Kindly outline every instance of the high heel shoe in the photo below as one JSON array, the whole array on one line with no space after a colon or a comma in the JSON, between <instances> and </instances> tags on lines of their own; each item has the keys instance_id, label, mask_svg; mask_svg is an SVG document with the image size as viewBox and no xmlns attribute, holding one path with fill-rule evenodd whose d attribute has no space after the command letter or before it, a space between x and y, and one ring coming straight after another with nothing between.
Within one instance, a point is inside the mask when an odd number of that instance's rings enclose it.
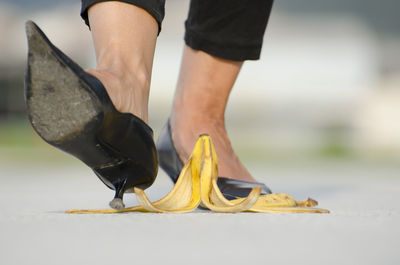
<instances>
[{"instance_id":1,"label":"high heel shoe","mask_svg":"<svg viewBox=\"0 0 400 265\"><path fill-rule=\"evenodd\" d=\"M150 186L156 178L158 167L157 154L153 138L153 130L139 118L131 114L118 112L113 105L102 83L95 77L87 73L50 42L44 34L35 23L29 20L26 24L26 30L28 41L28 62L25 80L25 97L29 119L34 129L44 141L76 157L89 166L106 186L115 190L115 197L110 203L111 208L120 209L125 207L122 200L125 192L132 192L134 187L144 189Z\"/></svg>"},{"instance_id":2,"label":"high heel shoe","mask_svg":"<svg viewBox=\"0 0 400 265\"><path fill-rule=\"evenodd\" d=\"M157 149L160 167L166 172L174 183L176 182L179 175L183 167L183 163L180 158L175 148L172 138L170 124L169 120L164 127L157 141ZM272 193L270 189L263 183L241 181L223 177L218 177L217 184L223 195L229 200L240 198L247 197L251 191L254 187L258 186L262 188L261 194L268 194Z\"/></svg>"}]
</instances>

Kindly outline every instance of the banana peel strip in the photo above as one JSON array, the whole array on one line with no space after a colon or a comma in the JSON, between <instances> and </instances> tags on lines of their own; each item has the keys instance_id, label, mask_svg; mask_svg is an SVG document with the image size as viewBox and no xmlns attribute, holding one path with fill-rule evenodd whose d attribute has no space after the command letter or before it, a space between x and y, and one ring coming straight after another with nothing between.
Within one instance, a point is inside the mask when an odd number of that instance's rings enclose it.
<instances>
[{"instance_id":1,"label":"banana peel strip","mask_svg":"<svg viewBox=\"0 0 400 265\"><path fill-rule=\"evenodd\" d=\"M290 212L295 213L329 213L329 210L313 207L318 205L318 202L310 198L304 201L298 201L294 200L292 196L284 193L278 193L272 194L261 195L255 204L248 211L255 212L273 213L277 212L286 213ZM240 198L233 200L230 202L239 202L244 200L244 198Z\"/></svg>"},{"instance_id":2,"label":"banana peel strip","mask_svg":"<svg viewBox=\"0 0 400 265\"><path fill-rule=\"evenodd\" d=\"M105 213L145 212L168 213L181 213L193 211L200 205L216 212L228 213L245 212L282 213L329 213L329 210L313 207L319 204L314 200L309 198L304 201L296 201L289 195L284 193L260 195L261 191L261 187L255 187L246 198L239 198L232 200L226 199L218 187L217 183L218 175L218 163L217 156L210 137L207 135L201 135L196 143L194 150L189 160L184 166L173 189L163 198L155 202L151 202L146 195L144 191L138 188L134 189L137 199L141 205L118 210L112 209L86 210L67 210L66 213Z\"/></svg>"},{"instance_id":3,"label":"banana peel strip","mask_svg":"<svg viewBox=\"0 0 400 265\"><path fill-rule=\"evenodd\" d=\"M218 163L216 153L209 136L202 136L200 139L204 145L200 163L195 163L200 166L201 204L211 210L217 212L234 213L248 210L255 204L259 197L262 189L259 187L254 188L247 197L242 200L235 203L227 200L219 189L216 182L218 175Z\"/></svg>"},{"instance_id":4,"label":"banana peel strip","mask_svg":"<svg viewBox=\"0 0 400 265\"><path fill-rule=\"evenodd\" d=\"M150 212L156 212L161 213L172 212L179 213L188 212L192 211L197 208L200 202L200 187L198 178L191 174L191 161L188 162L182 170L180 177L174 187L169 194L160 200L153 203L149 200L144 191L138 188L134 189L137 198L142 207L146 210Z\"/></svg>"},{"instance_id":5,"label":"banana peel strip","mask_svg":"<svg viewBox=\"0 0 400 265\"><path fill-rule=\"evenodd\" d=\"M135 193L138 200L141 205L139 206L130 207L119 210L111 209L87 210L67 210L66 213L114 213L137 212L174 212L179 213L192 211L197 208L200 202L200 186L198 177L191 172L192 160L190 158L188 163L186 163L180 174L176 183L171 191L164 197L152 204L142 189L134 188Z\"/></svg>"}]
</instances>

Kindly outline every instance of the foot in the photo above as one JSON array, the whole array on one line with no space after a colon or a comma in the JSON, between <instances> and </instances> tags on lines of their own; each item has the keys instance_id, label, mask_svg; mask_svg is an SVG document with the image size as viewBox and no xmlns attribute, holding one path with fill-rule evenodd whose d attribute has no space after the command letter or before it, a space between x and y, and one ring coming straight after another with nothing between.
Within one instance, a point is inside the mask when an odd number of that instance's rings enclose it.
<instances>
[{"instance_id":1,"label":"foot","mask_svg":"<svg viewBox=\"0 0 400 265\"><path fill-rule=\"evenodd\" d=\"M233 149L227 134L223 120L209 119L202 117L181 118L176 118L177 115L173 115L170 120L172 137L177 152L184 163L188 160L193 149L198 136L205 133L210 135L217 153L219 169L219 176L243 181L256 182L256 181L251 175L238 158Z\"/></svg>"},{"instance_id":2,"label":"foot","mask_svg":"<svg viewBox=\"0 0 400 265\"><path fill-rule=\"evenodd\" d=\"M150 81L146 78L140 78L140 76L134 73L127 73L123 71L118 71L97 69L97 70L90 69L86 71L100 80L105 87L108 94L114 106L119 112L126 113L130 113L142 119L146 123L148 123L148 102Z\"/></svg>"}]
</instances>

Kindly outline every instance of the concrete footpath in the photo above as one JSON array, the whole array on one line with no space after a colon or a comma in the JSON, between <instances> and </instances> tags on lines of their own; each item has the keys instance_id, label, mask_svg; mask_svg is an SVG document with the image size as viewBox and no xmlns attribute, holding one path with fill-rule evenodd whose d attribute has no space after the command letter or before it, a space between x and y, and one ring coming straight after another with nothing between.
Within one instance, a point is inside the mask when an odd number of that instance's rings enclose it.
<instances>
[{"instance_id":1,"label":"concrete footpath","mask_svg":"<svg viewBox=\"0 0 400 265\"><path fill-rule=\"evenodd\" d=\"M161 214L135 213L112 215L68 215L62 211L72 208L105 208L113 194L94 175L90 170L78 162L51 166L47 165L6 163L1 162L0 170L0 264L8 265L19 264L97 264L251 264L363 264L400 264L399 244L400 228L400 167L392 165L378 165L343 163L280 165L269 166L255 165L250 167L259 180L265 182L276 192L287 192L299 200L311 197L319 201L321 207L330 209L332 214L260 214L254 213L222 214L199 210L186 214ZM169 191L172 185L164 173L160 172L159 178L147 192L151 200L159 199ZM135 195L127 195L125 201L128 206L136 204Z\"/></svg>"}]
</instances>

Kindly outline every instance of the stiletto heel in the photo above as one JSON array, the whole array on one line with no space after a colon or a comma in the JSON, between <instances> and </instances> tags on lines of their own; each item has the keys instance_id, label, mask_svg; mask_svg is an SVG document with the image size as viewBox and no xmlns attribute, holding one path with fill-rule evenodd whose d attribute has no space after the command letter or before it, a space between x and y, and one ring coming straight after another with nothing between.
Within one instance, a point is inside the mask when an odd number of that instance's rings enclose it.
<instances>
[{"instance_id":1,"label":"stiletto heel","mask_svg":"<svg viewBox=\"0 0 400 265\"><path fill-rule=\"evenodd\" d=\"M125 206L123 202L123 198L126 182L126 178L118 183L114 183L115 190L115 194L114 198L109 204L111 208L116 209L121 209L125 208Z\"/></svg>"},{"instance_id":2,"label":"stiletto heel","mask_svg":"<svg viewBox=\"0 0 400 265\"><path fill-rule=\"evenodd\" d=\"M48 143L76 157L90 167L105 185L116 191L114 202L110 203L111 207L120 209L124 206L122 200L124 192L132 192L134 187L145 189L153 183L157 174L158 164L152 129L139 118L131 114L118 112L113 105L102 83L96 78L88 74L51 43L40 29L31 20L26 23L28 41L28 63L25 81L25 97L29 119L35 131Z\"/></svg>"}]
</instances>

